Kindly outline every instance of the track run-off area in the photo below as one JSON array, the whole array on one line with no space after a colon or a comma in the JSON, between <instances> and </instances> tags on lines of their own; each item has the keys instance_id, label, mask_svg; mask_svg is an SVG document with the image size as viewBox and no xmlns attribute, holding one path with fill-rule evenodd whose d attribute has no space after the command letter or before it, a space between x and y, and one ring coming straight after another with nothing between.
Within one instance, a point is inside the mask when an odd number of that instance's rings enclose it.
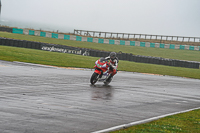
<instances>
[{"instance_id":1,"label":"track run-off area","mask_svg":"<svg viewBox=\"0 0 200 133\"><path fill-rule=\"evenodd\" d=\"M165 116L179 112L200 108L200 80L179 77L167 76L153 75L129 72L118 72L108 86L104 86L102 82L97 82L96 85L90 85L90 78L93 72L93 69L69 69L49 66L32 64L28 63L0 61L0 132L3 133L26 133L24 132L33 133L74 133L105 132L119 128L124 126L137 124Z\"/></svg>"}]
</instances>

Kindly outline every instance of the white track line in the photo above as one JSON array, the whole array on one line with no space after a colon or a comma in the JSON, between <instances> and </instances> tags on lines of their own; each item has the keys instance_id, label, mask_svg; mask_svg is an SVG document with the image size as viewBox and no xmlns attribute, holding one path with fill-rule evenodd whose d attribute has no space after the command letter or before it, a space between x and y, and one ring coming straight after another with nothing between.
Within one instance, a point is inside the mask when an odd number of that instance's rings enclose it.
<instances>
[{"instance_id":1,"label":"white track line","mask_svg":"<svg viewBox=\"0 0 200 133\"><path fill-rule=\"evenodd\" d=\"M26 65L34 66L43 67L52 68L56 68L52 66L39 64L29 63L16 61L12 61L15 63Z\"/></svg>"},{"instance_id":2,"label":"white track line","mask_svg":"<svg viewBox=\"0 0 200 133\"><path fill-rule=\"evenodd\" d=\"M37 64L24 62L14 61L12 62L25 65L34 66L42 67L49 68L55 68L64 69L77 70L83 70L94 71L94 69L85 68L81 68L69 67L65 67L53 66L49 65Z\"/></svg>"},{"instance_id":3,"label":"white track line","mask_svg":"<svg viewBox=\"0 0 200 133\"><path fill-rule=\"evenodd\" d=\"M104 133L113 131L121 129L130 127L131 126L145 123L155 120L169 116L177 114L182 113L188 112L193 110L200 109L200 107L196 108L195 108L183 111L176 112L172 113L159 116L150 118L149 119L139 120L141 121L132 122L130 123L117 126L102 130L93 132L91 133Z\"/></svg>"}]
</instances>

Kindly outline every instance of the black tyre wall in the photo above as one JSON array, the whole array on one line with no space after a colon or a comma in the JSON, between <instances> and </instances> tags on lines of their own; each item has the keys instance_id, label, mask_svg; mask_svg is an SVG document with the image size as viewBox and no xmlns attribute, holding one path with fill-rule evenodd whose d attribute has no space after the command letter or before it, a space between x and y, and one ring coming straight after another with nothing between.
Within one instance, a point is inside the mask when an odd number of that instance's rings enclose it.
<instances>
[{"instance_id":1,"label":"black tyre wall","mask_svg":"<svg viewBox=\"0 0 200 133\"><path fill-rule=\"evenodd\" d=\"M43 46L48 47L54 47L58 49L65 49L69 51L66 53L76 54L79 52L78 54L82 54L86 52L90 53L89 54L89 56L98 57L108 57L110 52L104 51L95 50L89 49L79 48L67 46L60 45L54 44L48 44L44 43L36 42L21 40L10 39L4 38L0 38L0 45L12 46L17 47L21 47L34 49L38 49L42 50L42 48ZM176 60L170 59L166 59L159 57L153 57L147 56L135 55L124 53L121 52L117 53L117 58L118 56L119 60L124 60L137 62L142 63L147 63L163 65L180 67L193 68L199 69L200 62L188 61ZM6 29L0 28L4 30ZM56 51L54 52L58 52L60 51ZM80 52L81 49L81 53Z\"/></svg>"}]
</instances>

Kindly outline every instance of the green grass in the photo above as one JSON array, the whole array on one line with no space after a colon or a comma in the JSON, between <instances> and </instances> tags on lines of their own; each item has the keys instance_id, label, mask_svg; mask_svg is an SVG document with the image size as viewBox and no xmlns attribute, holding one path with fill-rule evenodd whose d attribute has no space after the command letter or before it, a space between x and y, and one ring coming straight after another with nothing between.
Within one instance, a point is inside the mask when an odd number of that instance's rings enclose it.
<instances>
[{"instance_id":1,"label":"green grass","mask_svg":"<svg viewBox=\"0 0 200 133\"><path fill-rule=\"evenodd\" d=\"M177 50L158 48L149 48L145 47L129 46L119 45L105 44L86 42L76 41L59 39L43 37L27 35L16 34L4 32L0 32L0 37L11 38L16 39L33 41L49 43L55 44L59 44L64 45L77 47L84 48L94 49L106 51L113 51L117 52L121 51L124 53L131 53L135 55L140 55L149 56L166 58L182 60L197 61L199 61L200 63L200 51L184 50Z\"/></svg>"},{"instance_id":2,"label":"green grass","mask_svg":"<svg viewBox=\"0 0 200 133\"><path fill-rule=\"evenodd\" d=\"M94 62L99 58L97 57L93 57L85 56L70 54L54 52L45 51L39 50L22 48L5 46L0 46L0 60L15 61L27 62L41 64L57 66L66 67L74 67L89 68L93 68L94 64ZM148 64L144 63L140 63L125 61L120 60L118 69L122 71L138 72L143 73L150 73L154 74L167 75L192 78L200 79L200 69L194 69L178 67L173 67L161 65Z\"/></svg>"},{"instance_id":3,"label":"green grass","mask_svg":"<svg viewBox=\"0 0 200 133\"><path fill-rule=\"evenodd\" d=\"M13 61L27 62L32 63L48 65L64 67L76 67L91 68L94 63L95 58L91 57L80 56L72 54L68 54L53 52L38 50L22 48L11 47L7 46L0 46L0 60Z\"/></svg>"},{"instance_id":4,"label":"green grass","mask_svg":"<svg viewBox=\"0 0 200 133\"><path fill-rule=\"evenodd\" d=\"M161 119L157 120L147 123L139 125L133 126L129 128L116 131L109 133L150 133L148 132L155 133L199 133L200 131L200 110L196 110L192 111L175 115L166 117Z\"/></svg>"}]
</instances>

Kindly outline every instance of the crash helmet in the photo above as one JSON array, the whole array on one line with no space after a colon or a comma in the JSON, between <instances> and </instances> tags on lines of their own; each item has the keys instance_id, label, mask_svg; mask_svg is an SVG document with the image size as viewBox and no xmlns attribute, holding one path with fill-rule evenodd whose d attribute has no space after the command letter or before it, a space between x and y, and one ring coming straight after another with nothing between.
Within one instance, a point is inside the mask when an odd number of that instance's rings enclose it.
<instances>
[{"instance_id":1,"label":"crash helmet","mask_svg":"<svg viewBox=\"0 0 200 133\"><path fill-rule=\"evenodd\" d=\"M115 52L111 52L110 55L110 59L113 61L116 57L116 53Z\"/></svg>"}]
</instances>

